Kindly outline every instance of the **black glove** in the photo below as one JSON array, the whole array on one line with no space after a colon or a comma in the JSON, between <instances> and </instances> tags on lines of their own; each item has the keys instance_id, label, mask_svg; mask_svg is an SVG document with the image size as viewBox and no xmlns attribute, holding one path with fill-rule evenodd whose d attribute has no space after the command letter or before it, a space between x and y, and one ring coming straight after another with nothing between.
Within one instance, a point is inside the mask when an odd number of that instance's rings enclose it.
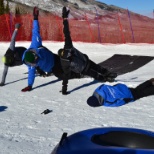
<instances>
[{"instance_id":1,"label":"black glove","mask_svg":"<svg viewBox=\"0 0 154 154\"><path fill-rule=\"evenodd\" d=\"M24 88L20 91L24 92L31 91L32 90L32 86L28 86Z\"/></svg>"},{"instance_id":2,"label":"black glove","mask_svg":"<svg viewBox=\"0 0 154 154\"><path fill-rule=\"evenodd\" d=\"M5 84L1 82L0 85L0 86L4 86Z\"/></svg>"},{"instance_id":3,"label":"black glove","mask_svg":"<svg viewBox=\"0 0 154 154\"><path fill-rule=\"evenodd\" d=\"M62 92L63 95L66 95L70 93L71 92L67 92L67 86L63 86L61 91L59 92Z\"/></svg>"},{"instance_id":4,"label":"black glove","mask_svg":"<svg viewBox=\"0 0 154 154\"><path fill-rule=\"evenodd\" d=\"M68 18L68 17L70 10L66 10L68 9L65 7L63 7L62 14L62 18Z\"/></svg>"},{"instance_id":5,"label":"black glove","mask_svg":"<svg viewBox=\"0 0 154 154\"><path fill-rule=\"evenodd\" d=\"M61 92L63 93L61 94L66 95L70 94L70 92L64 91Z\"/></svg>"},{"instance_id":6,"label":"black glove","mask_svg":"<svg viewBox=\"0 0 154 154\"><path fill-rule=\"evenodd\" d=\"M51 110L47 109L45 110L40 114L47 114L53 111Z\"/></svg>"},{"instance_id":7,"label":"black glove","mask_svg":"<svg viewBox=\"0 0 154 154\"><path fill-rule=\"evenodd\" d=\"M22 24L18 23L16 25L15 23L15 28L18 29L19 29L21 25Z\"/></svg>"},{"instance_id":8,"label":"black glove","mask_svg":"<svg viewBox=\"0 0 154 154\"><path fill-rule=\"evenodd\" d=\"M34 20L38 20L39 11L37 7L34 7L33 12Z\"/></svg>"},{"instance_id":9,"label":"black glove","mask_svg":"<svg viewBox=\"0 0 154 154\"><path fill-rule=\"evenodd\" d=\"M67 86L63 86L62 89L62 93L63 95L67 95Z\"/></svg>"}]
</instances>

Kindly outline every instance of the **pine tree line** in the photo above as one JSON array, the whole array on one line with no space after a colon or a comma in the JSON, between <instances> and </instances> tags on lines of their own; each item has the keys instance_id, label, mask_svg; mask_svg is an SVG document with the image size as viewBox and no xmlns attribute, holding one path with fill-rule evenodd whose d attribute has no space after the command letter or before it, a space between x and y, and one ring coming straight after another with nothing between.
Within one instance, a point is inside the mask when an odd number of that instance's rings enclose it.
<instances>
[{"instance_id":1,"label":"pine tree line","mask_svg":"<svg viewBox=\"0 0 154 154\"><path fill-rule=\"evenodd\" d=\"M7 0L7 3L5 7L4 2L4 0L0 0L0 15L7 13L11 12L10 11L9 5L9 1Z\"/></svg>"},{"instance_id":2,"label":"pine tree line","mask_svg":"<svg viewBox=\"0 0 154 154\"><path fill-rule=\"evenodd\" d=\"M6 13L6 14L9 13L10 13L9 1L11 0L6 0L6 5L4 5L4 0L0 0L0 15L2 15ZM20 10L18 6L16 6L15 10L15 14L19 15L20 14Z\"/></svg>"}]
</instances>

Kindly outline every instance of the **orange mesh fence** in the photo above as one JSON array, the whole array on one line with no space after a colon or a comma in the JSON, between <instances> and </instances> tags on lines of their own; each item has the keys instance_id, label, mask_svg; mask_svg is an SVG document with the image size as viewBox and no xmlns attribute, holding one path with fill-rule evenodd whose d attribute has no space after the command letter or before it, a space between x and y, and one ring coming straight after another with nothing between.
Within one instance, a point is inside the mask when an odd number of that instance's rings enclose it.
<instances>
[{"instance_id":1,"label":"orange mesh fence","mask_svg":"<svg viewBox=\"0 0 154 154\"><path fill-rule=\"evenodd\" d=\"M84 14L82 19L69 19L70 30L72 39L74 41L88 42L111 43L154 43L154 20L150 18L136 14L130 13L127 9L122 12L116 12L104 11L102 15L97 15L97 17L94 13L92 17L88 17L88 15ZM33 16L28 14L26 15L14 16L10 14L5 14L0 16L0 41L10 41L11 36L14 29L15 23L21 23L22 25L17 36L17 41L31 41L32 29ZM64 41L63 28L63 23L62 18L50 14L46 15L39 15L40 31L43 40L54 41Z\"/></svg>"},{"instance_id":2,"label":"orange mesh fence","mask_svg":"<svg viewBox=\"0 0 154 154\"><path fill-rule=\"evenodd\" d=\"M7 16L10 16L6 14L2 16L0 16L0 26L1 24L0 29L0 41L9 41L10 40L11 32L10 34L10 29L9 24L10 26L10 21L6 19L10 18Z\"/></svg>"}]
</instances>

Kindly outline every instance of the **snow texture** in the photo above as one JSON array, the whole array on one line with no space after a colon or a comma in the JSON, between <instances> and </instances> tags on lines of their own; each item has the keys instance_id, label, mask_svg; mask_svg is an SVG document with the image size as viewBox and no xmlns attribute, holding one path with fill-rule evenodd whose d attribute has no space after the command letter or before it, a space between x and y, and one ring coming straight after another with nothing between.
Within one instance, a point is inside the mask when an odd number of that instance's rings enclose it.
<instances>
[{"instance_id":1,"label":"snow texture","mask_svg":"<svg viewBox=\"0 0 154 154\"><path fill-rule=\"evenodd\" d=\"M62 133L66 132L70 135L76 132L87 129L99 127L118 127L137 128L154 131L154 96L145 97L137 101L117 108L103 107L93 108L88 106L86 102L87 98L92 94L95 88L96 88L103 83L94 81L92 78L76 79L69 81L68 89L71 93L65 96L60 93L62 85L62 81L57 80L57 78L53 76L45 78L36 76L32 92L21 92L21 89L27 86L27 67L23 65L16 67L10 68L6 80L6 84L4 87L0 87L1 91L0 96L0 154L50 154L53 149L60 140ZM94 61L98 63L110 57L114 54L122 54L139 55L154 56L154 44L121 44L117 45L109 44L101 44L93 43L95 44L77 42L73 45L81 51L86 54ZM113 85L117 83L123 83L128 86L135 87L141 83L153 77L154 73L154 61L152 61L135 71L121 75L116 78L116 82L112 83L105 82L108 84ZM55 53L64 45L63 42L43 42L44 45ZM6 51L10 43L0 42L0 50L1 48L0 56L2 57ZM20 46L29 47L30 42L17 42L15 46ZM40 114L47 109L53 111L48 114ZM0 60L0 70L2 76L3 68L3 64Z\"/></svg>"}]
</instances>

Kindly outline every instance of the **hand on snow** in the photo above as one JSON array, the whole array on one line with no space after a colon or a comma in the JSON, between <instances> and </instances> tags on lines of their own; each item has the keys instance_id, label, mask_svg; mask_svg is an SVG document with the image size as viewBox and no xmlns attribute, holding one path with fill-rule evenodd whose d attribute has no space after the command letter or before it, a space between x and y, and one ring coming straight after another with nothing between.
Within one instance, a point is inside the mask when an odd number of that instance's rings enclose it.
<instances>
[{"instance_id":1,"label":"hand on snow","mask_svg":"<svg viewBox=\"0 0 154 154\"><path fill-rule=\"evenodd\" d=\"M70 92L64 91L61 92L63 93L61 94L66 95L70 94Z\"/></svg>"},{"instance_id":2,"label":"hand on snow","mask_svg":"<svg viewBox=\"0 0 154 154\"><path fill-rule=\"evenodd\" d=\"M68 18L68 17L70 10L66 10L68 9L65 7L63 7L62 14L62 18Z\"/></svg>"},{"instance_id":3,"label":"hand on snow","mask_svg":"<svg viewBox=\"0 0 154 154\"><path fill-rule=\"evenodd\" d=\"M64 91L61 90L60 93L61 91L63 95L67 95L71 93L70 92Z\"/></svg>"},{"instance_id":4,"label":"hand on snow","mask_svg":"<svg viewBox=\"0 0 154 154\"><path fill-rule=\"evenodd\" d=\"M1 82L0 85L0 86L4 86L5 84Z\"/></svg>"},{"instance_id":5,"label":"hand on snow","mask_svg":"<svg viewBox=\"0 0 154 154\"><path fill-rule=\"evenodd\" d=\"M69 92L67 92L67 86L63 86L61 91L59 92L62 92L63 95L67 95L71 93Z\"/></svg>"},{"instance_id":6,"label":"hand on snow","mask_svg":"<svg viewBox=\"0 0 154 154\"><path fill-rule=\"evenodd\" d=\"M32 86L28 86L24 88L20 91L24 92L31 91L32 90Z\"/></svg>"}]
</instances>

